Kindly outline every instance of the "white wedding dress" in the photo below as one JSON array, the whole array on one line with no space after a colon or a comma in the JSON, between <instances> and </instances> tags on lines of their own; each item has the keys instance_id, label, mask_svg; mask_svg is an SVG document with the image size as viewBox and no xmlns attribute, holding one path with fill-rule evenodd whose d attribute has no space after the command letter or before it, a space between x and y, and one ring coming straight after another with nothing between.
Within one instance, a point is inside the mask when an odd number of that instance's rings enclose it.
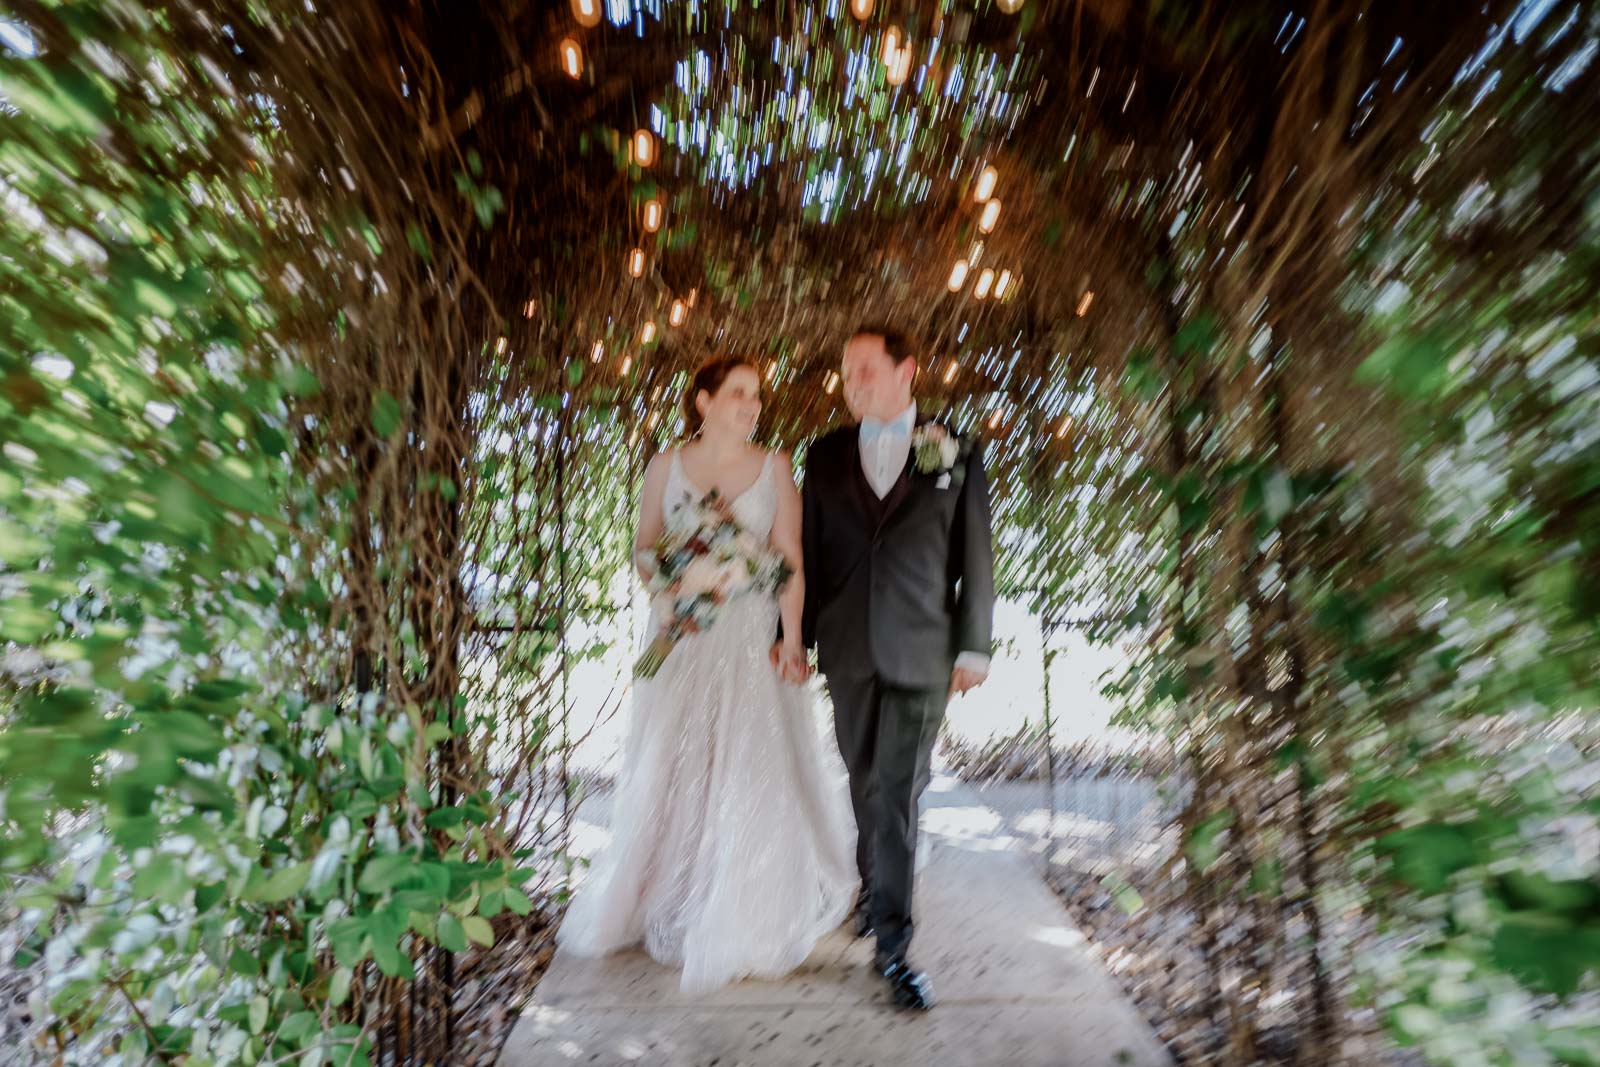
<instances>
[{"instance_id":1,"label":"white wedding dress","mask_svg":"<svg viewBox=\"0 0 1600 1067\"><path fill-rule=\"evenodd\" d=\"M857 888L854 824L842 761L831 744L824 744L814 702L806 689L782 683L768 657L779 616L776 599L747 595L727 602L710 628L679 641L653 679L638 679L611 822L611 842L580 885L558 934L558 944L577 955L593 957L640 943L653 959L681 970L681 990L701 993L745 977L776 978L802 964L818 940L849 916ZM777 486L770 454L755 483L731 504L737 521L758 537L768 538L777 511ZM700 495L672 453L663 506L666 522Z\"/></svg>"}]
</instances>

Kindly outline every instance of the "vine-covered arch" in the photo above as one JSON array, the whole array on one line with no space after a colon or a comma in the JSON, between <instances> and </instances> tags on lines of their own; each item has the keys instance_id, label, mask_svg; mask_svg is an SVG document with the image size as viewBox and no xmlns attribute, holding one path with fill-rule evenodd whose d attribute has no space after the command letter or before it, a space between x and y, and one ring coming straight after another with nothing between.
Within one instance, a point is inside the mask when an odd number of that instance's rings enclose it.
<instances>
[{"instance_id":1,"label":"vine-covered arch","mask_svg":"<svg viewBox=\"0 0 1600 1067\"><path fill-rule=\"evenodd\" d=\"M1373 983L1395 1031L1444 1063L1468 1031L1503 1063L1529 1042L1559 1057L1594 1035L1547 1006L1594 990L1595 870L1548 860L1594 826L1570 765L1591 765L1597 613L1593 318L1595 14L1584 4L1131 4L1123 0L515 3L279 5L188 0L149 9L22 0L0 42L0 189L10 221L0 240L0 501L4 860L25 963L37 957L37 1033L71 1061L254 1061L325 1048L330 1062L423 1062L452 1046L459 991L491 942L535 944L561 910L572 796L569 675L613 617L640 462L670 439L684 375L710 352L748 352L769 375L762 439L792 448L841 416L833 376L840 343L863 318L899 322L924 344L920 398L989 445L1005 589L1039 616L1136 649L1112 693L1182 766L1184 848L1167 867L1192 910L1205 981L1191 1026L1199 1052L1244 1064L1265 1054L1258 1005L1293 1002L1302 1063L1331 1058L1355 994L1340 901L1405 947ZM1483 1012L1496 996L1529 1006L1525 1027ZM1497 745L1523 762L1491 774L1480 763Z\"/></svg>"}]
</instances>

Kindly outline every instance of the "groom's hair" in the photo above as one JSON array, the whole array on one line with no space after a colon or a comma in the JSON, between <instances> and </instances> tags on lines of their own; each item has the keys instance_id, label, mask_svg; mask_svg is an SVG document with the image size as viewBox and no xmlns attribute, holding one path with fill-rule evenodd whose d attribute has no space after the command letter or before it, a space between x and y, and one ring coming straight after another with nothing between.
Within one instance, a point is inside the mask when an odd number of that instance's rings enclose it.
<instances>
[{"instance_id":1,"label":"groom's hair","mask_svg":"<svg viewBox=\"0 0 1600 1067\"><path fill-rule=\"evenodd\" d=\"M880 337L883 342L885 350L897 366L916 355L916 341L909 335L886 325L874 323L868 323L860 326L851 334L851 338L866 336Z\"/></svg>"}]
</instances>

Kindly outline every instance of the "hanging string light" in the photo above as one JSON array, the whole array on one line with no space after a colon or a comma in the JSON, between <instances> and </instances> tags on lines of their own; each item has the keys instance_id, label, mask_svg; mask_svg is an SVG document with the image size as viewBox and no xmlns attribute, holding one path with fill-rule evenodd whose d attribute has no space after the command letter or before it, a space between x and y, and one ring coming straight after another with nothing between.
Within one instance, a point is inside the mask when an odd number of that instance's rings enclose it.
<instances>
[{"instance_id":1,"label":"hanging string light","mask_svg":"<svg viewBox=\"0 0 1600 1067\"><path fill-rule=\"evenodd\" d=\"M897 26L890 25L884 32L882 48L882 59L885 67L892 67L900 51L902 41L901 32Z\"/></svg>"},{"instance_id":2,"label":"hanging string light","mask_svg":"<svg viewBox=\"0 0 1600 1067\"><path fill-rule=\"evenodd\" d=\"M998 5L1004 13L1012 14L1018 11L1023 6L1024 0L997 0Z\"/></svg>"},{"instance_id":3,"label":"hanging string light","mask_svg":"<svg viewBox=\"0 0 1600 1067\"><path fill-rule=\"evenodd\" d=\"M692 309L696 306L698 295L698 288L694 288L690 290L687 299L687 306Z\"/></svg>"},{"instance_id":4,"label":"hanging string light","mask_svg":"<svg viewBox=\"0 0 1600 1067\"><path fill-rule=\"evenodd\" d=\"M1057 439L1063 439L1071 428L1072 420L1070 416L1062 417L1061 423L1055 435Z\"/></svg>"},{"instance_id":5,"label":"hanging string light","mask_svg":"<svg viewBox=\"0 0 1600 1067\"><path fill-rule=\"evenodd\" d=\"M1009 287L1011 280L1011 272L1008 270L1003 270L996 280L994 290L994 295L997 300L1004 297Z\"/></svg>"},{"instance_id":6,"label":"hanging string light","mask_svg":"<svg viewBox=\"0 0 1600 1067\"><path fill-rule=\"evenodd\" d=\"M991 165L984 167L980 175L975 188L975 199L979 202L985 202L991 199L995 191L998 176L996 168Z\"/></svg>"},{"instance_id":7,"label":"hanging string light","mask_svg":"<svg viewBox=\"0 0 1600 1067\"><path fill-rule=\"evenodd\" d=\"M604 353L604 346L603 341L597 340L592 348L591 359L593 362L598 363L603 359Z\"/></svg>"},{"instance_id":8,"label":"hanging string light","mask_svg":"<svg viewBox=\"0 0 1600 1067\"><path fill-rule=\"evenodd\" d=\"M979 219L979 228L982 233L987 234L993 231L997 223L1001 209L1001 201L997 199L989 199L985 205Z\"/></svg>"},{"instance_id":9,"label":"hanging string light","mask_svg":"<svg viewBox=\"0 0 1600 1067\"><path fill-rule=\"evenodd\" d=\"M655 340L657 332L656 325L653 320L645 323L641 333L641 343L645 345L649 345Z\"/></svg>"},{"instance_id":10,"label":"hanging string light","mask_svg":"<svg viewBox=\"0 0 1600 1067\"><path fill-rule=\"evenodd\" d=\"M581 47L573 37L566 37L560 43L559 49L563 69L568 76L574 79L580 78L583 71L583 57Z\"/></svg>"},{"instance_id":11,"label":"hanging string light","mask_svg":"<svg viewBox=\"0 0 1600 1067\"><path fill-rule=\"evenodd\" d=\"M630 372L632 364L632 357L629 355L623 358L620 369L620 374L625 376Z\"/></svg>"},{"instance_id":12,"label":"hanging string light","mask_svg":"<svg viewBox=\"0 0 1600 1067\"><path fill-rule=\"evenodd\" d=\"M642 168L650 168L656 161L656 146L654 134L647 129L640 128L633 136L631 144L633 161Z\"/></svg>"},{"instance_id":13,"label":"hanging string light","mask_svg":"<svg viewBox=\"0 0 1600 1067\"><path fill-rule=\"evenodd\" d=\"M959 369L959 364L957 360L952 359L944 376L944 382L948 385L953 381Z\"/></svg>"},{"instance_id":14,"label":"hanging string light","mask_svg":"<svg viewBox=\"0 0 1600 1067\"><path fill-rule=\"evenodd\" d=\"M908 78L912 59L912 52L909 46L901 49L895 57L894 62L889 65L887 79L891 85L898 86L903 84Z\"/></svg>"},{"instance_id":15,"label":"hanging string light","mask_svg":"<svg viewBox=\"0 0 1600 1067\"><path fill-rule=\"evenodd\" d=\"M505 355L508 345L508 339L502 336L497 339L495 350L497 355Z\"/></svg>"},{"instance_id":16,"label":"hanging string light","mask_svg":"<svg viewBox=\"0 0 1600 1067\"><path fill-rule=\"evenodd\" d=\"M872 15L875 5L874 0L851 0L851 11L856 20L865 21Z\"/></svg>"},{"instance_id":17,"label":"hanging string light","mask_svg":"<svg viewBox=\"0 0 1600 1067\"><path fill-rule=\"evenodd\" d=\"M965 259L956 261L953 267L947 283L948 290L953 293L958 292L963 288L969 273L969 264Z\"/></svg>"},{"instance_id":18,"label":"hanging string light","mask_svg":"<svg viewBox=\"0 0 1600 1067\"><path fill-rule=\"evenodd\" d=\"M680 327L686 319L687 309L682 300L674 300L670 310L669 321L673 327Z\"/></svg>"},{"instance_id":19,"label":"hanging string light","mask_svg":"<svg viewBox=\"0 0 1600 1067\"><path fill-rule=\"evenodd\" d=\"M831 395L837 386L839 381L839 376L837 372L830 371L827 377L825 385L825 392Z\"/></svg>"},{"instance_id":20,"label":"hanging string light","mask_svg":"<svg viewBox=\"0 0 1600 1067\"><path fill-rule=\"evenodd\" d=\"M645 270L646 260L644 251L636 247L630 254L629 261L629 272L635 279L643 276Z\"/></svg>"},{"instance_id":21,"label":"hanging string light","mask_svg":"<svg viewBox=\"0 0 1600 1067\"><path fill-rule=\"evenodd\" d=\"M989 428L993 430L998 428L1003 418L1003 409L998 407L993 412L988 424Z\"/></svg>"},{"instance_id":22,"label":"hanging string light","mask_svg":"<svg viewBox=\"0 0 1600 1067\"><path fill-rule=\"evenodd\" d=\"M643 224L645 231L653 233L660 229L663 219L663 209L659 200L653 198L645 203L643 215Z\"/></svg>"},{"instance_id":23,"label":"hanging string light","mask_svg":"<svg viewBox=\"0 0 1600 1067\"><path fill-rule=\"evenodd\" d=\"M980 274L974 289L974 298L981 300L986 298L989 294L994 281L995 275L993 269L985 268Z\"/></svg>"},{"instance_id":24,"label":"hanging string light","mask_svg":"<svg viewBox=\"0 0 1600 1067\"><path fill-rule=\"evenodd\" d=\"M532 319L536 312L536 301L529 298L524 307L524 314L526 318Z\"/></svg>"},{"instance_id":25,"label":"hanging string light","mask_svg":"<svg viewBox=\"0 0 1600 1067\"><path fill-rule=\"evenodd\" d=\"M1076 314L1080 317L1085 316L1089 310L1095 294L1091 291L1085 291L1076 309Z\"/></svg>"},{"instance_id":26,"label":"hanging string light","mask_svg":"<svg viewBox=\"0 0 1600 1067\"><path fill-rule=\"evenodd\" d=\"M579 23L586 27L594 27L601 21L600 0L570 0L574 16Z\"/></svg>"},{"instance_id":27,"label":"hanging string light","mask_svg":"<svg viewBox=\"0 0 1600 1067\"><path fill-rule=\"evenodd\" d=\"M772 381L776 374L778 365L776 359L769 362L766 370L765 377L768 382Z\"/></svg>"}]
</instances>

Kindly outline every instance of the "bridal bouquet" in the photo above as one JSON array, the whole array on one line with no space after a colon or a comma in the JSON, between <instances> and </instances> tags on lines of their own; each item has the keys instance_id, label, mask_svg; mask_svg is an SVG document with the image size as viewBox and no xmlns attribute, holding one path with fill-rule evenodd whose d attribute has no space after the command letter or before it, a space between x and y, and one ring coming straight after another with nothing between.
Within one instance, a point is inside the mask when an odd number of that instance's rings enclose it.
<instances>
[{"instance_id":1,"label":"bridal bouquet","mask_svg":"<svg viewBox=\"0 0 1600 1067\"><path fill-rule=\"evenodd\" d=\"M740 595L776 593L788 580L792 572L784 556L742 528L734 518L729 504L714 489L696 504L675 510L653 553L654 570L646 586L653 601L667 601L667 621L635 663L635 677L654 678L677 642L684 636L705 630L714 622L723 604Z\"/></svg>"}]
</instances>

